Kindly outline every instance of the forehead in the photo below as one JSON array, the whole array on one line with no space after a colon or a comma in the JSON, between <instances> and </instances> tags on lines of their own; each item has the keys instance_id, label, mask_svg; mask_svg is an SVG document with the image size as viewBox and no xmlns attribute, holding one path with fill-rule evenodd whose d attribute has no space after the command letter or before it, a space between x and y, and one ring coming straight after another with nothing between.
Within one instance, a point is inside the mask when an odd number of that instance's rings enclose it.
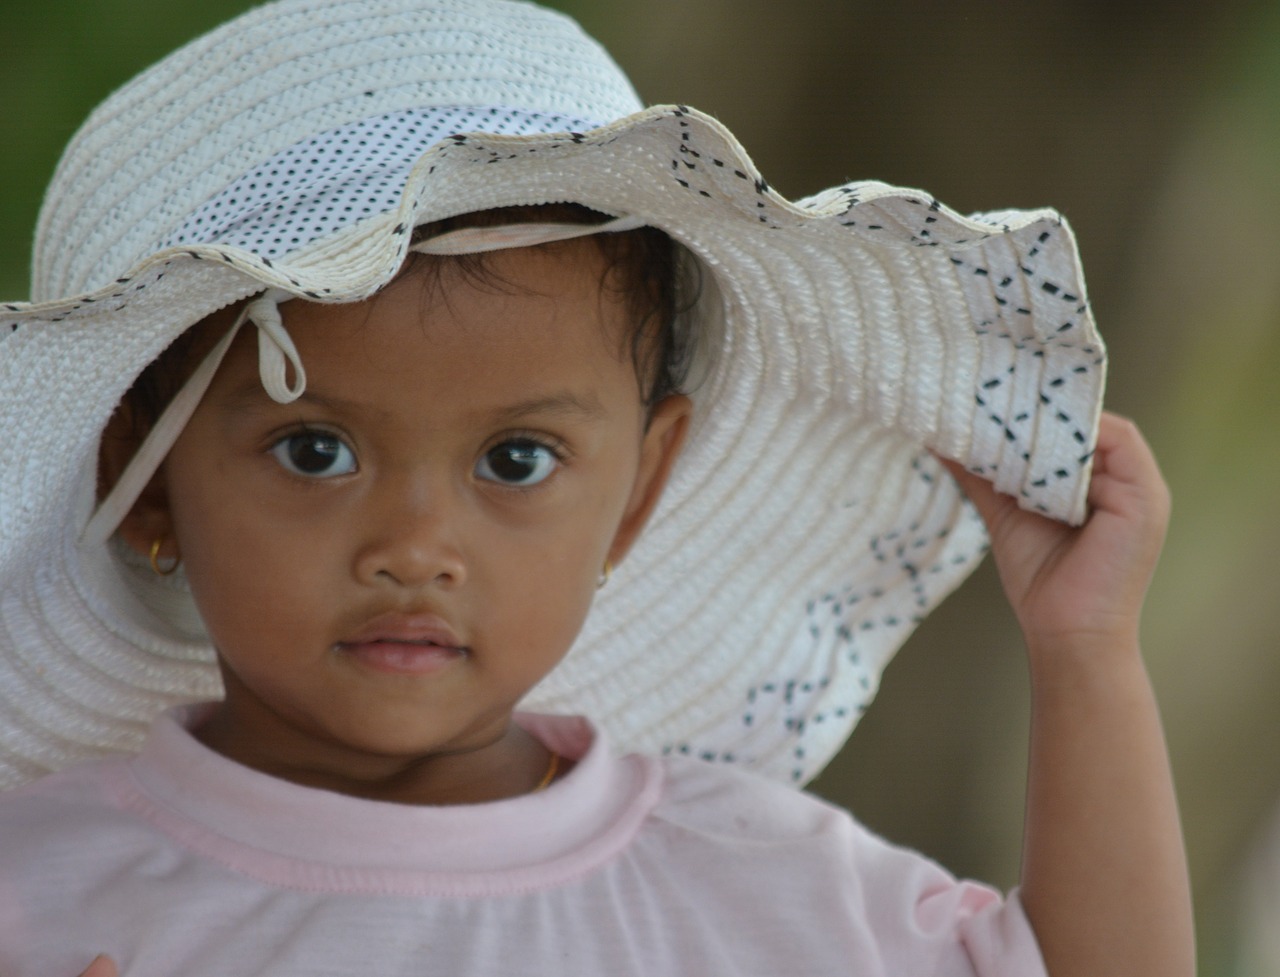
<instances>
[{"instance_id":1,"label":"forehead","mask_svg":"<svg viewBox=\"0 0 1280 977\"><path fill-rule=\"evenodd\" d=\"M590 242L577 241L488 253L482 265L453 258L415 257L389 286L364 302L326 305L296 299L280 305L282 321L297 347L309 380L344 388L364 382L427 382L464 394L471 383L474 393L497 386L591 378L612 383L635 373L625 352L629 310L623 294L609 286L607 261ZM243 380L257 375L257 340L248 328L237 339L220 374Z\"/></svg>"}]
</instances>

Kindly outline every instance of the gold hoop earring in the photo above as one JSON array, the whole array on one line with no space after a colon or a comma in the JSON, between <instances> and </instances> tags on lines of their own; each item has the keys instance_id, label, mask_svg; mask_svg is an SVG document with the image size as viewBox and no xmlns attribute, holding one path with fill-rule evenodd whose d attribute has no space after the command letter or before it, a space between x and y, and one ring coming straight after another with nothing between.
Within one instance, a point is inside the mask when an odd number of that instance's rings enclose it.
<instances>
[{"instance_id":1,"label":"gold hoop earring","mask_svg":"<svg viewBox=\"0 0 1280 977\"><path fill-rule=\"evenodd\" d=\"M611 561L606 560L604 564L600 575L597 582L597 590L601 589L607 584L612 572L612 566Z\"/></svg>"},{"instance_id":2,"label":"gold hoop earring","mask_svg":"<svg viewBox=\"0 0 1280 977\"><path fill-rule=\"evenodd\" d=\"M172 575L178 568L181 562L180 557L175 556L167 567L161 567L159 560L159 554L164 541L164 537L157 537L151 545L149 555L150 566L155 574L162 577Z\"/></svg>"}]
</instances>

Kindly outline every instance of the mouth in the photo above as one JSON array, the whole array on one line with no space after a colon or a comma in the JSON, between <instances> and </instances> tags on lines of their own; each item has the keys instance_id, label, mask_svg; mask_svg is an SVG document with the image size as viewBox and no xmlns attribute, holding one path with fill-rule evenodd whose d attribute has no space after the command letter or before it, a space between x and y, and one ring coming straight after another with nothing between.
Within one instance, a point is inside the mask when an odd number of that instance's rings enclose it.
<instances>
[{"instance_id":1,"label":"mouth","mask_svg":"<svg viewBox=\"0 0 1280 977\"><path fill-rule=\"evenodd\" d=\"M441 671L466 658L470 652L443 620L433 615L388 614L376 618L347 638L336 643L335 650L364 666L385 673L408 675L430 675Z\"/></svg>"}]
</instances>

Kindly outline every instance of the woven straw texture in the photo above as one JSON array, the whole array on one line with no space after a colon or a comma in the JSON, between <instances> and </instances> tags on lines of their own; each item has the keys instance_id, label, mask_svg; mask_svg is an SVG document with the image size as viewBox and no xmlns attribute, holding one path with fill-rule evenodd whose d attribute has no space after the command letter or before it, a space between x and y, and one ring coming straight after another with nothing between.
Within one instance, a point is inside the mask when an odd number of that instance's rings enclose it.
<instances>
[{"instance_id":1,"label":"woven straw texture","mask_svg":"<svg viewBox=\"0 0 1280 977\"><path fill-rule=\"evenodd\" d=\"M0 418L13 436L0 445L0 784L14 784L82 758L136 747L151 717L170 704L220 695L213 657L180 576L162 581L113 546L82 546L78 537L92 510L97 446L103 425L134 377L180 332L212 311L271 286L317 301L358 301L395 276L415 225L486 207L569 200L662 227L698 260L705 284L692 318L707 355L690 442L650 529L598 599L568 659L530 696L530 707L593 715L623 747L747 764L788 782L805 783L836 752L873 696L881 670L918 621L968 574L986 547L981 525L927 449L958 459L1037 511L1081 521L1105 370L1070 230L1053 210L960 216L922 192L857 182L793 204L774 192L724 126L685 106L643 108L613 61L566 18L529 5L482 0L286 0L259 8L176 53L113 95L86 123L61 161L39 223L32 302L0 305Z\"/></svg>"}]
</instances>

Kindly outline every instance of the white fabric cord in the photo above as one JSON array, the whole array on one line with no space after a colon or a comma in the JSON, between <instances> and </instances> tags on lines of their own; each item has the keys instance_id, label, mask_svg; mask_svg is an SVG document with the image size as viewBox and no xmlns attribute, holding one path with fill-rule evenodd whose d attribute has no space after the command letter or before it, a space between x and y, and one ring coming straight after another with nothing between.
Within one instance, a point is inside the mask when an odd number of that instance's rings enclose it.
<instances>
[{"instance_id":1,"label":"white fabric cord","mask_svg":"<svg viewBox=\"0 0 1280 977\"><path fill-rule=\"evenodd\" d=\"M468 227L450 231L411 246L410 251L434 255L457 255L489 252L503 249L524 247L604 233L628 231L645 226L645 220L632 217L621 217L599 224L535 223L488 227Z\"/></svg>"},{"instance_id":2,"label":"white fabric cord","mask_svg":"<svg viewBox=\"0 0 1280 977\"><path fill-rule=\"evenodd\" d=\"M277 289L268 289L246 304L233 325L204 359L165 409L111 490L98 507L82 533L81 542L87 545L102 545L117 529L161 464L196 410L240 328L248 321L257 326L259 339L259 372L266 393L279 403L290 403L304 392L306 380L303 365L291 338L282 323L277 304L293 297L290 293ZM290 365L294 370L294 384L287 383L287 369Z\"/></svg>"},{"instance_id":3,"label":"white fabric cord","mask_svg":"<svg viewBox=\"0 0 1280 977\"><path fill-rule=\"evenodd\" d=\"M227 333L209 353L170 402L84 530L81 539L87 545L102 545L115 532L167 455L199 405L240 328L248 321L258 328L259 373L264 390L276 403L291 403L305 392L306 378L301 358L283 323L278 305L296 297L283 289L269 289L250 300ZM567 240L599 233L628 231L644 226L643 219L622 217L599 224L540 223L461 228L415 244L409 250L440 256L482 253ZM294 376L291 385L287 375L291 366Z\"/></svg>"},{"instance_id":4,"label":"white fabric cord","mask_svg":"<svg viewBox=\"0 0 1280 977\"><path fill-rule=\"evenodd\" d=\"M269 290L250 302L246 308L246 315L239 320L232 334L246 318L258 327L259 374L265 391L274 401L284 404L296 400L305 390L306 378L301 359L291 338L285 329L279 311L279 303L294 298L290 293L279 290ZM289 365L294 369L294 383L291 387L286 376ZM205 380L205 387L198 392L201 397L208 384Z\"/></svg>"}]
</instances>

